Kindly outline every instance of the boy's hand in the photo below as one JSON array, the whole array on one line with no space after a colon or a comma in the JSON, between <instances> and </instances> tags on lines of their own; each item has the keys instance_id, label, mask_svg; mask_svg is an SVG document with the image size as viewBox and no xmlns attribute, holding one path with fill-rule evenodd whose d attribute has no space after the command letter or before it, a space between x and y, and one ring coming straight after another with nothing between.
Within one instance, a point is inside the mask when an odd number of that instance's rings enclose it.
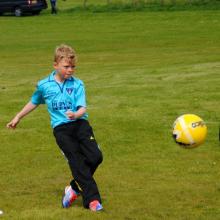
<instances>
[{"instance_id":1,"label":"boy's hand","mask_svg":"<svg viewBox=\"0 0 220 220\"><path fill-rule=\"evenodd\" d=\"M16 116L13 120L12 118L12 122L11 120L7 125L7 128L10 128L15 129L20 120L18 116Z\"/></svg>"},{"instance_id":2,"label":"boy's hand","mask_svg":"<svg viewBox=\"0 0 220 220\"><path fill-rule=\"evenodd\" d=\"M67 111L66 113L67 117L71 120L77 119L77 113L75 113L71 111Z\"/></svg>"}]
</instances>

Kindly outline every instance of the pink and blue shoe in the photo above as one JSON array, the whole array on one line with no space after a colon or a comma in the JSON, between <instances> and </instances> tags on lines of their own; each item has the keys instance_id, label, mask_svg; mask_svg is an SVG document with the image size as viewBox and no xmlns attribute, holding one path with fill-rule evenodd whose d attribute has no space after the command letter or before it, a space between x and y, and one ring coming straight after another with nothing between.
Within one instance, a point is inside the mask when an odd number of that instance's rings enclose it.
<instances>
[{"instance_id":1,"label":"pink and blue shoe","mask_svg":"<svg viewBox=\"0 0 220 220\"><path fill-rule=\"evenodd\" d=\"M90 210L96 212L96 211L100 211L104 208L103 207L99 201L97 200L93 200L95 201L90 202L89 207Z\"/></svg>"},{"instance_id":2,"label":"pink and blue shoe","mask_svg":"<svg viewBox=\"0 0 220 220\"><path fill-rule=\"evenodd\" d=\"M76 199L78 198L79 194L80 193L78 193L74 190L73 190L71 186L66 186L65 189L64 195L62 199L62 207L65 208L69 208Z\"/></svg>"}]
</instances>

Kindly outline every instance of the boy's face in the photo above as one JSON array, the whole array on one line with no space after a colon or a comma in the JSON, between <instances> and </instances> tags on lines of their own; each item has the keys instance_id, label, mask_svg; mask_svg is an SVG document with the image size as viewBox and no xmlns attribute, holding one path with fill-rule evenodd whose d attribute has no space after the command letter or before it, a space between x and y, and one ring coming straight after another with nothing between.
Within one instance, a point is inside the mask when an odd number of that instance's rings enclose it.
<instances>
[{"instance_id":1,"label":"boy's face","mask_svg":"<svg viewBox=\"0 0 220 220\"><path fill-rule=\"evenodd\" d=\"M64 80L69 78L74 74L75 70L75 63L72 61L67 60L63 59L58 62L55 62L54 64L54 68L56 71L61 80Z\"/></svg>"}]
</instances>

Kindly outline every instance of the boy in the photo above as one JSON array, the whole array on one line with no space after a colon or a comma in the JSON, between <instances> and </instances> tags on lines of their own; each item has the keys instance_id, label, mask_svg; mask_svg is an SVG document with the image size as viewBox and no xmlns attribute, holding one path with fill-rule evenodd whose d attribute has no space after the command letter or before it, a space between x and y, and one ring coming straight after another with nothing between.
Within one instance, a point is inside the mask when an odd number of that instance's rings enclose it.
<instances>
[{"instance_id":1,"label":"boy","mask_svg":"<svg viewBox=\"0 0 220 220\"><path fill-rule=\"evenodd\" d=\"M57 143L67 159L73 176L73 179L65 189L62 201L62 206L65 208L69 208L74 201L80 195L82 195L84 207L94 211L102 210L101 199L96 183L93 177L95 170L102 161L102 154L95 139L92 128L87 120L88 116L86 112L86 102L84 85L82 81L72 76L75 71L76 59L75 51L69 46L65 45L61 45L55 49L54 66L54 71L46 78L38 82L36 91L34 93L30 101L25 106L7 125L8 128L15 129L20 120L30 112L35 109L41 104L46 104L51 120L51 124L53 128L53 132Z\"/></svg>"},{"instance_id":2,"label":"boy","mask_svg":"<svg viewBox=\"0 0 220 220\"><path fill-rule=\"evenodd\" d=\"M56 4L56 0L50 0L51 6L51 14L57 14Z\"/></svg>"}]
</instances>

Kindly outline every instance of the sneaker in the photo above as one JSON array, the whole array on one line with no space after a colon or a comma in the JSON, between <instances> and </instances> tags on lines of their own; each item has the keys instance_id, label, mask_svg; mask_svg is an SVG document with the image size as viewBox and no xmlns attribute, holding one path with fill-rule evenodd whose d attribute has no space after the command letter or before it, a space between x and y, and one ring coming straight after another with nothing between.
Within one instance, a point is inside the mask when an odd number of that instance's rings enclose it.
<instances>
[{"instance_id":1,"label":"sneaker","mask_svg":"<svg viewBox=\"0 0 220 220\"><path fill-rule=\"evenodd\" d=\"M90 210L95 212L98 211L102 210L103 208L103 207L98 200L93 200L95 201L90 202L89 207Z\"/></svg>"},{"instance_id":2,"label":"sneaker","mask_svg":"<svg viewBox=\"0 0 220 220\"><path fill-rule=\"evenodd\" d=\"M74 190L73 190L71 186L67 186L66 188L65 186L65 191L64 195L62 199L62 207L65 208L69 208L72 204L77 198L79 194Z\"/></svg>"}]
</instances>

